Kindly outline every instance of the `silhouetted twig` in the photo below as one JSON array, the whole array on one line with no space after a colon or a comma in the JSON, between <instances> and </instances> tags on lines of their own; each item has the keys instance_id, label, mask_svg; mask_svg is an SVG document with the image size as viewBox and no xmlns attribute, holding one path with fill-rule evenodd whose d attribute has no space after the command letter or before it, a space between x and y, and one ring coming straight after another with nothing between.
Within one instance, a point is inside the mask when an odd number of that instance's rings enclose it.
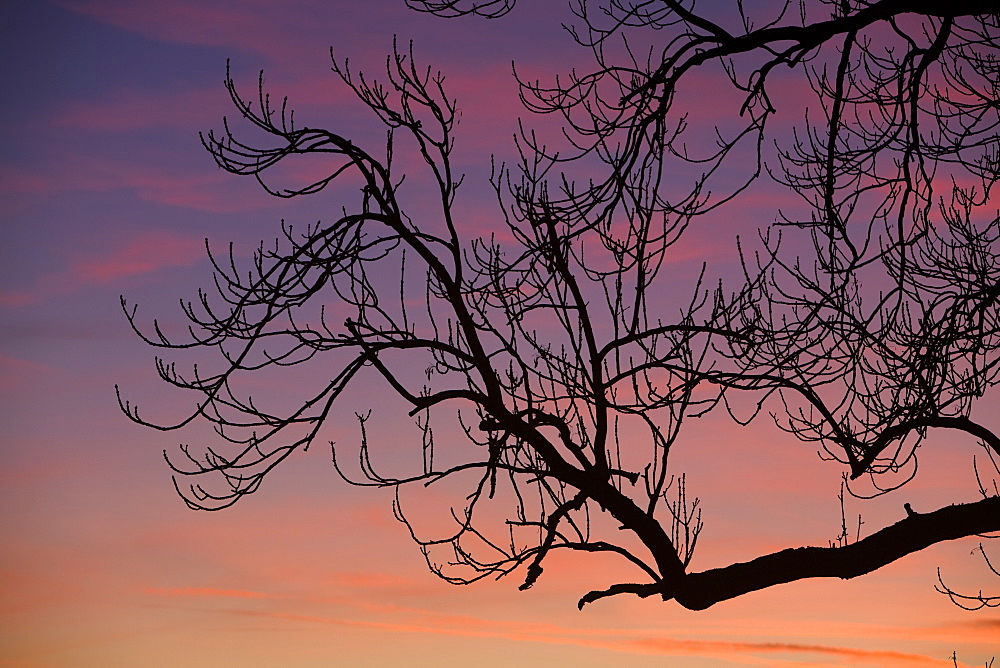
<instances>
[{"instance_id":1,"label":"silhouetted twig","mask_svg":"<svg viewBox=\"0 0 1000 668\"><path fill-rule=\"evenodd\" d=\"M139 326L134 308L122 305L136 332L152 347L214 349L221 366L185 372L158 360L162 380L200 396L194 412L174 424L154 425L120 399L132 420L160 429L177 429L197 419L213 424L223 445L166 453L178 491L191 507L216 511L255 491L275 465L317 440L339 401L359 382L380 382L414 419L412 472L387 473L369 432L373 412L357 413L359 444L353 465L334 447L333 466L350 483L395 489L394 510L436 574L462 584L527 567L522 589L534 585L554 550L614 554L633 567L639 580L585 594L580 604L617 594L657 595L695 610L775 584L816 577L854 578L935 543L1000 530L1000 502L994 482L978 477L983 499L924 512L909 507L896 524L849 539L846 516L836 545L788 549L717 569L694 573L690 566L702 526L702 506L669 458L689 419L724 410L742 425L767 412L781 429L844 465L848 480L868 479L875 495L900 487L916 474L918 447L962 435L979 440L992 458L1000 453L1000 439L975 411L1000 376L1000 223L990 194L1000 175L1000 76L997 69L998 17L986 2L822 1L765 8L725 26L687 2L576 2L573 38L593 52L595 67L549 84L521 80L522 99L529 110L564 117L564 145L548 147L528 129L518 138L519 162L494 166L492 179L506 240L470 237L454 207L461 180L451 160L458 111L441 74L416 65L411 48L393 48L384 81L375 81L334 60L334 70L388 130L384 146L362 146L335 131L301 124L259 84L254 98L243 98L229 75L225 82L239 117L268 139L246 144L228 123L201 139L223 170L252 177L278 198L318 194L334 182L348 186L331 219L299 230L283 225L281 240L260 247L247 267L229 253L212 255L216 289L182 305L191 336L181 341ZM684 231L711 213L731 212L755 181L770 179L801 199L760 224L757 248L740 239L742 278L711 281L708 266L687 286L668 264ZM682 95L699 72L713 69L728 80L740 103L710 143L692 134ZM328 382L275 403L244 393L245 377L304 365L325 371ZM324 155L333 167L316 181L281 188L269 181L271 167L302 154ZM812 106L792 136L772 132L790 71L810 91ZM502 15L514 2L407 1L413 8L442 15ZM413 496L430 485L452 499L442 522L429 529ZM403 152L418 158L406 181L430 190L435 211L416 210L398 167ZM995 606L996 597L959 595L941 584L955 602ZM407 436L401 431L391 447L401 471ZM445 445L433 425L458 414Z\"/></svg>"}]
</instances>

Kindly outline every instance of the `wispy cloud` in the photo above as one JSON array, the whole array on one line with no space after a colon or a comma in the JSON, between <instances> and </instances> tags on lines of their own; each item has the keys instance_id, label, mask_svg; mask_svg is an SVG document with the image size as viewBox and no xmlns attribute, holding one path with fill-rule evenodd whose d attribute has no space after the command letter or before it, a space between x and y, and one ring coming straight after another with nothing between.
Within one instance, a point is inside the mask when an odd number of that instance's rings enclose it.
<instances>
[{"instance_id":1,"label":"wispy cloud","mask_svg":"<svg viewBox=\"0 0 1000 668\"><path fill-rule=\"evenodd\" d=\"M261 592L215 588L211 587L186 587L164 588L147 587L142 590L149 594L171 597L216 597L229 598L252 599L274 598L274 595Z\"/></svg>"},{"instance_id":2,"label":"wispy cloud","mask_svg":"<svg viewBox=\"0 0 1000 668\"><path fill-rule=\"evenodd\" d=\"M187 131L211 129L220 125L223 116L235 117L236 110L222 82L224 63L218 63L219 83L209 86L151 91L146 89L122 88L107 91L98 98L74 100L61 107L44 119L44 126L99 133L118 133L155 128L169 128ZM272 103L280 107L281 100L287 96L291 110L313 105L325 114L335 113L340 122L353 109L362 110L360 104L334 73L323 71L317 73L311 71L291 78L265 82L265 93L270 94ZM239 95L257 107L259 79L234 72L234 79Z\"/></svg>"},{"instance_id":3,"label":"wispy cloud","mask_svg":"<svg viewBox=\"0 0 1000 668\"><path fill-rule=\"evenodd\" d=\"M211 88L191 89L172 91L148 91L133 89L121 89L109 91L97 99L74 100L56 110L46 121L47 125L63 128L96 132L125 132L163 127L188 129L198 127L208 119L217 120L211 112L216 109L228 109L228 97L223 87L219 85Z\"/></svg>"},{"instance_id":4,"label":"wispy cloud","mask_svg":"<svg viewBox=\"0 0 1000 668\"><path fill-rule=\"evenodd\" d=\"M20 385L27 378L53 372L54 368L48 365L15 357L0 354L0 390ZM0 292L0 306L8 305L4 299L4 294Z\"/></svg>"},{"instance_id":5,"label":"wispy cloud","mask_svg":"<svg viewBox=\"0 0 1000 668\"><path fill-rule=\"evenodd\" d=\"M134 235L129 239L113 245L103 253L91 251L78 254L70 259L65 269L39 276L30 288L18 290L0 291L0 306L13 307L30 305L57 295L72 293L83 287L114 284L126 278L152 274L164 269L193 265L205 257L204 242L200 239L182 236L170 231L153 230Z\"/></svg>"},{"instance_id":6,"label":"wispy cloud","mask_svg":"<svg viewBox=\"0 0 1000 668\"><path fill-rule=\"evenodd\" d=\"M830 660L842 665L910 666L945 666L943 660L919 654L873 649L860 649L830 645L764 642L732 642L716 640L697 640L660 637L623 637L632 633L589 629L585 630L552 627L541 632L525 625L470 618L460 622L454 617L450 625L436 625L375 621L280 612L238 609L228 611L233 614L263 617L298 622L374 628L391 632L501 639L523 642L569 645L634 654L715 658L751 664L768 664L772 662L763 658L781 654L783 663L799 666L814 666L831 665Z\"/></svg>"},{"instance_id":7,"label":"wispy cloud","mask_svg":"<svg viewBox=\"0 0 1000 668\"><path fill-rule=\"evenodd\" d=\"M892 666L944 666L946 661L919 653L863 648L816 642L787 642L670 637L648 628L627 629L573 628L557 624L484 618L472 615L454 615L433 610L395 605L380 606L371 602L366 590L405 585L409 582L405 577L364 572L338 573L333 582L342 588L359 590L352 596L336 598L336 604L349 606L339 615L307 614L285 611L269 605L269 609L230 608L224 613L300 623L372 628L390 632L501 639L519 642L567 645L631 654L714 658L749 664L767 665L778 659L789 665L802 666L841 665ZM250 591L219 589L208 587L146 588L145 593L170 597L237 599L281 598L296 602L293 609L300 610L306 607L301 599ZM907 637L914 640L915 629L867 629L859 624L860 638ZM729 628L728 634L746 635L739 629ZM817 629L835 635L838 629ZM332 602L318 599L312 602Z\"/></svg>"},{"instance_id":8,"label":"wispy cloud","mask_svg":"<svg viewBox=\"0 0 1000 668\"><path fill-rule=\"evenodd\" d=\"M107 284L132 276L151 273L165 268L191 265L204 255L202 241L161 231L153 231L134 238L122 246L113 249L111 253L105 256L86 257L75 262L71 269L74 278L78 278L92 283Z\"/></svg>"},{"instance_id":9,"label":"wispy cloud","mask_svg":"<svg viewBox=\"0 0 1000 668\"><path fill-rule=\"evenodd\" d=\"M279 4L260 0L249 0L238 3L223 1L176 0L168 4L162 3L134 2L127 0L64 0L61 4L66 8L112 26L159 41L217 47L222 46L236 47L249 51L259 51L271 41L262 38L276 36L277 29L290 26L290 21L284 17ZM282 47L286 48L295 42L282 40Z\"/></svg>"},{"instance_id":10,"label":"wispy cloud","mask_svg":"<svg viewBox=\"0 0 1000 668\"><path fill-rule=\"evenodd\" d=\"M56 166L44 169L34 169L29 166L18 168L0 165L0 194L37 196L74 191L109 193L116 190L131 191L142 201L199 211L217 213L250 211L270 204L267 196L247 197L247 185L252 185L211 167L208 161L204 169L193 170L186 166L154 165L140 162L130 157L101 158L69 156Z\"/></svg>"}]
</instances>

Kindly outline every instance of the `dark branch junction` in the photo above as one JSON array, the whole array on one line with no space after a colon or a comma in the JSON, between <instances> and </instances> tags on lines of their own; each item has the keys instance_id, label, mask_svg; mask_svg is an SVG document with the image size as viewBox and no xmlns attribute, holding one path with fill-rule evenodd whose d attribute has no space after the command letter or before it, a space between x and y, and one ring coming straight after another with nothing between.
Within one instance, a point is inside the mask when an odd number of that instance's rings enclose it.
<instances>
[{"instance_id":1,"label":"dark branch junction","mask_svg":"<svg viewBox=\"0 0 1000 668\"><path fill-rule=\"evenodd\" d=\"M1000 444L986 399L1000 375L1000 223L992 190L1000 176L999 18L985 2L846 1L785 4L721 23L689 1L579 1L571 36L594 54L594 69L548 83L520 81L527 110L562 115L566 134L558 151L524 130L518 164L496 166L493 173L502 237L474 238L455 204L462 178L451 163L458 111L441 74L416 66L411 50L393 49L384 83L371 80L335 60L333 70L388 129L385 145L365 148L333 130L297 125L285 101L276 106L260 81L255 99L244 99L227 75L227 87L240 118L268 139L244 144L228 125L202 140L223 170L253 177L276 197L305 196L338 185L340 214L259 247L248 268L229 253L212 255L216 289L182 305L191 336L183 342L138 325L135 309L122 304L136 332L153 347L214 350L222 366L182 373L172 363L157 361L161 378L200 397L194 412L174 425L152 425L123 400L132 420L170 430L201 419L213 424L224 446L167 454L178 491L192 508L216 511L255 491L274 466L318 440L356 383L378 381L413 420L411 473L390 476L369 437L371 412L357 414L360 442L354 464L333 449L337 472L355 484L396 489L394 508L436 574L455 584L504 575L525 565L524 589L535 584L554 549L620 556L642 580L588 593L580 604L618 593L657 595L694 610L773 585L814 577L856 577L941 541L1000 531L1000 502L995 485ZM964 437L982 444L993 465L979 478L981 499L907 517L850 544L790 549L706 572L689 569L702 526L700 504L669 460L691 418L725 410L743 425L762 414L879 494L898 488L915 475L918 449ZM751 221L757 241L739 240L741 272L716 276L709 265L687 286L669 264L686 229L717 216L740 215L739 199L767 180L790 194L773 221ZM243 393L244 377L284 369L324 369L324 381L280 409ZM695 139L698 110L685 107L699 76L715 73L729 83L731 116L714 127L713 142ZM415 9L444 16L503 16L514 1L406 0ZM303 154L323 157L331 167L321 178L290 188L273 186L271 168ZM455 500L432 531L411 501L429 487ZM783 95L795 81L811 100L794 133L771 130L797 103ZM402 154L418 157L424 172L399 173ZM954 600L995 606L995 596L963 597L940 584ZM423 204L414 206L409 183L419 184Z\"/></svg>"}]
</instances>

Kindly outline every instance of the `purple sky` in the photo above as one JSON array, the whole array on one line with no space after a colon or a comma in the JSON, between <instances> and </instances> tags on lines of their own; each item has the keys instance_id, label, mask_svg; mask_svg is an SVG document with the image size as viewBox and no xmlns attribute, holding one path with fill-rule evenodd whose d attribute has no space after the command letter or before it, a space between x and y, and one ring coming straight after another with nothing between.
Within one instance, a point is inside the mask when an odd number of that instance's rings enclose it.
<instances>
[{"instance_id":1,"label":"purple sky","mask_svg":"<svg viewBox=\"0 0 1000 668\"><path fill-rule=\"evenodd\" d=\"M222 84L228 57L240 90L252 95L260 68L274 96L287 95L303 123L334 128L360 142L377 142L384 131L329 72L328 47L368 74L379 76L394 33L414 42L418 61L442 69L463 113L455 160L470 176L460 195L467 229L488 232L499 220L487 183L490 153L509 158L519 110L510 62L529 78L548 77L589 61L557 25L571 18L562 0L527 1L504 20L442 20L407 11L402 0L181 1L35 0L0 6L0 73L7 93L0 133L0 441L0 575L0 665L360 665L651 665L691 666L946 665L953 650L969 665L980 665L997 651L1000 616L959 611L933 590L937 565L959 586L989 585L971 540L938 546L853 582L800 582L692 613L654 600L613 599L576 611L575 603L602 563L555 556L536 588L518 593L514 579L456 588L430 576L383 494L347 488L328 464L328 452L314 450L291 458L256 495L221 513L193 513L174 494L161 451L206 437L205 428L163 434L136 427L119 412L113 395L116 382L149 418L176 419L194 400L170 391L154 376L153 353L133 335L119 307L119 294L168 328L179 323L177 303L211 282L203 239L222 249L231 240L242 257L278 233L281 218L304 225L339 207L334 192L293 202L271 198L252 182L221 172L198 142L198 132L221 127L222 115L234 115ZM825 544L839 532L839 469L794 442L712 419L676 454L687 466L690 490L703 498L706 523L699 569L802 543ZM931 505L975 499L971 442L927 451L922 474L904 494L863 507L873 526L898 520L903 501ZM737 217L722 217L686 241L676 271L691 274L701 260L733 253L732 231L759 214L766 225L785 193L761 190ZM359 406L378 401L383 388L369 387L351 398ZM348 439L357 426L333 426ZM276 380L261 392L287 390Z\"/></svg>"}]
</instances>

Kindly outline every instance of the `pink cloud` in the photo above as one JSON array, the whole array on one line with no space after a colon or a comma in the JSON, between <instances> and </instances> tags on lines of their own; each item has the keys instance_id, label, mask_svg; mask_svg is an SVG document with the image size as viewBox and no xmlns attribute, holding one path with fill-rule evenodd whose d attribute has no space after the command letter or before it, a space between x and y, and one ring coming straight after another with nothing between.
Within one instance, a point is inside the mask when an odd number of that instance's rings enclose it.
<instances>
[{"instance_id":1,"label":"pink cloud","mask_svg":"<svg viewBox=\"0 0 1000 668\"><path fill-rule=\"evenodd\" d=\"M36 302L36 296L29 292L25 291L0 291L0 307L6 307L8 308L24 306Z\"/></svg>"},{"instance_id":2,"label":"pink cloud","mask_svg":"<svg viewBox=\"0 0 1000 668\"><path fill-rule=\"evenodd\" d=\"M117 90L99 99L73 102L38 124L42 127L93 133L114 149L99 154L73 153L36 165L0 165L0 194L30 196L77 191L109 193L119 190L132 191L140 200L212 213L227 213L288 205L264 192L251 180L238 178L215 167L210 155L198 144L197 132L221 128L223 116L231 118L236 137L265 148L274 144L274 138L254 136L254 129L240 119L223 86L210 88L160 92ZM345 132L377 154L384 139L383 128L331 73L302 78L268 87L280 107L280 98L288 95L290 108L297 110L296 121L308 125L325 125L335 131ZM291 187L298 187L330 173L317 169L316 161L292 159L269 175ZM157 130L184 132L183 146L178 147L175 134L143 147L142 152L107 135L123 132ZM256 96L256 77L239 77L240 94L251 99ZM371 141L361 135L371 129ZM329 113L334 113L336 121L329 121ZM328 159L320 167L330 168Z\"/></svg>"},{"instance_id":3,"label":"pink cloud","mask_svg":"<svg viewBox=\"0 0 1000 668\"><path fill-rule=\"evenodd\" d=\"M65 158L57 167L33 172L26 169L20 173L12 167L0 166L0 194L44 195L75 190L94 192L105 192L120 189L133 190L139 199L154 203L216 213L254 210L269 203L270 198L263 194L259 197L247 197L246 183L207 164L204 170L184 172L146 163L137 163L127 159L102 159L79 156Z\"/></svg>"},{"instance_id":4,"label":"pink cloud","mask_svg":"<svg viewBox=\"0 0 1000 668\"><path fill-rule=\"evenodd\" d=\"M204 255L204 244L199 240L177 236L171 233L155 231L140 236L113 250L111 254L101 257L88 257L78 260L71 269L72 276L90 283L106 284L131 276L150 273L166 268L191 265Z\"/></svg>"},{"instance_id":5,"label":"pink cloud","mask_svg":"<svg viewBox=\"0 0 1000 668\"><path fill-rule=\"evenodd\" d=\"M49 373L56 369L48 365L0 354L0 389L5 389L17 386L23 383L27 378ZM6 295L0 293L0 306L8 306L4 299ZM30 296L24 294L24 298L30 300ZM27 302L22 301L18 304Z\"/></svg>"},{"instance_id":6,"label":"pink cloud","mask_svg":"<svg viewBox=\"0 0 1000 668\"><path fill-rule=\"evenodd\" d=\"M102 286L114 283L126 278L152 274L165 269L192 265L205 257L204 240L181 236L173 232L154 230L135 235L127 241L115 244L104 254L87 253L78 255L70 260L64 270L42 275L37 279L32 287L27 290L0 292L0 306L13 307L29 305L56 295L71 293L87 286Z\"/></svg>"},{"instance_id":7,"label":"pink cloud","mask_svg":"<svg viewBox=\"0 0 1000 668\"><path fill-rule=\"evenodd\" d=\"M169 3L138 3L127 0L67 0L62 3L66 8L107 24L154 39L170 42L211 46L233 46L258 52L269 42L261 37L274 34L275 29L284 25L280 8L276 4L260 0L251 0L239 3L217 2L200 2L196 0L181 0Z\"/></svg>"},{"instance_id":8,"label":"pink cloud","mask_svg":"<svg viewBox=\"0 0 1000 668\"><path fill-rule=\"evenodd\" d=\"M76 100L57 110L44 122L45 126L97 132L124 132L154 128L173 128L188 131L207 130L220 126L223 115L233 118L237 113L223 84L224 62L218 64L219 84L208 87L155 91L132 89L113 90L96 99ZM315 104L326 114L335 109L340 120L353 107L361 111L361 107L335 74L328 72L300 74L292 78L265 82L265 92L271 94L273 103L279 107L282 99L287 96L291 110ZM238 92L244 99L257 103L257 76L233 72Z\"/></svg>"},{"instance_id":9,"label":"pink cloud","mask_svg":"<svg viewBox=\"0 0 1000 668\"><path fill-rule=\"evenodd\" d=\"M195 128L210 118L213 122L217 120L211 112L216 109L228 109L226 92L221 85L211 88L156 92L132 90L115 90L96 100L75 100L58 109L47 124L77 130L108 132L119 132L158 127Z\"/></svg>"}]
</instances>

